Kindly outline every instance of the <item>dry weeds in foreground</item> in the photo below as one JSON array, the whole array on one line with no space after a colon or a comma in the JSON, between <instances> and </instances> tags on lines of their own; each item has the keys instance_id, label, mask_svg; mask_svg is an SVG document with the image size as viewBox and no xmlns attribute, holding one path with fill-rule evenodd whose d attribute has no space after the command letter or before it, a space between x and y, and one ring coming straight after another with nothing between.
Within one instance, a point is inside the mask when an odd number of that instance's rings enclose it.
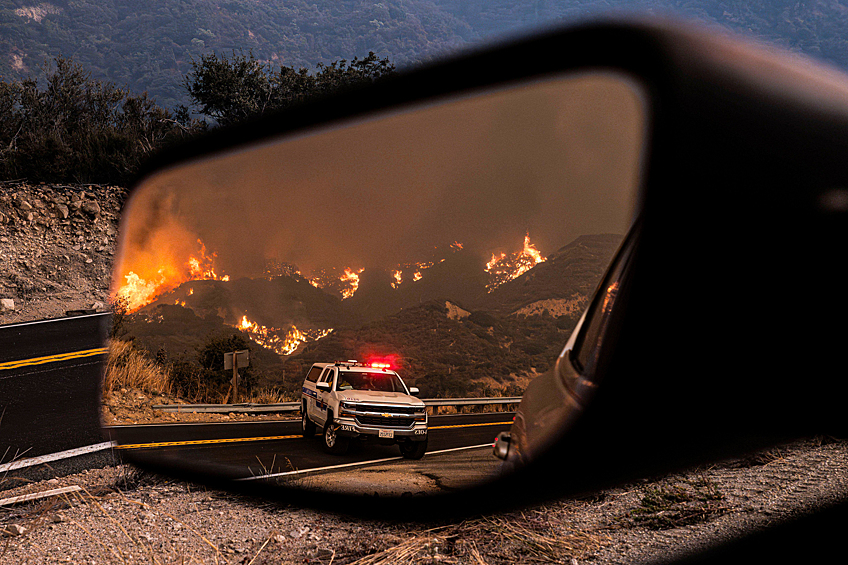
<instances>
[{"instance_id":1,"label":"dry weeds in foreground","mask_svg":"<svg viewBox=\"0 0 848 565\"><path fill-rule=\"evenodd\" d=\"M531 511L505 516L479 518L452 525L442 526L411 534L411 538L377 553L365 556L349 563L353 565L383 565L410 564L427 562L488 564L485 555L495 557L499 563L506 561L520 562L535 561L545 563L569 563L596 551L610 540L607 536L579 531L558 520L553 520L543 512Z\"/></svg>"},{"instance_id":2,"label":"dry weeds in foreground","mask_svg":"<svg viewBox=\"0 0 848 565\"><path fill-rule=\"evenodd\" d=\"M15 508L14 522L25 526L26 535L0 540L0 563L68 563L141 565L191 564L242 565L263 565L305 562L338 565L378 565L424 563L446 563L484 565L511 563L568 563L595 552L607 542L607 537L578 531L560 518L536 509L502 516L480 518L426 528L352 521L245 499L224 493L199 490L127 468L112 485L96 489L90 486L77 491ZM183 504L173 504L173 498L183 498ZM253 523L257 513L263 516L261 522ZM1 521L10 522L7 513Z\"/></svg>"}]
</instances>

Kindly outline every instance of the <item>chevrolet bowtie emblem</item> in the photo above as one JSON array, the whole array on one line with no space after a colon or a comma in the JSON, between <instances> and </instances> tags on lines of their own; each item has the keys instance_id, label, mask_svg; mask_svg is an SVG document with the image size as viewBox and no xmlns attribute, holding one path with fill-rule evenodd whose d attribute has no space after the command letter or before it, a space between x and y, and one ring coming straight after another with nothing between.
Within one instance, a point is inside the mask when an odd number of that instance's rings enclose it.
<instances>
[{"instance_id":1,"label":"chevrolet bowtie emblem","mask_svg":"<svg viewBox=\"0 0 848 565\"><path fill-rule=\"evenodd\" d=\"M381 414L381 416L385 418L391 418L392 416L393 415L386 413Z\"/></svg>"}]
</instances>

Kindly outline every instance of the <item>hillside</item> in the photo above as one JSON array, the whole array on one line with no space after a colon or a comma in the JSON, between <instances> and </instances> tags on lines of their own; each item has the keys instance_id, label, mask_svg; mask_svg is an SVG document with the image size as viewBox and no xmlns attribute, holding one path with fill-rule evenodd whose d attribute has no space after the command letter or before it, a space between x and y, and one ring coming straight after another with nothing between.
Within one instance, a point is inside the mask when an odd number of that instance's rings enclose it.
<instances>
[{"instance_id":1,"label":"hillside","mask_svg":"<svg viewBox=\"0 0 848 565\"><path fill-rule=\"evenodd\" d=\"M92 73L94 79L109 80L137 92L148 91L162 107L189 103L181 84L193 60L206 53L226 54L251 50L258 59L278 64L310 67L375 52L401 67L432 58L486 39L622 11L668 13L693 18L775 43L848 69L848 1L824 0L814 2L715 0L389 0L374 3L361 0L223 0L54 0L46 3L29 0L1 0L0 9L0 75L6 80L38 76L42 65L57 56L72 57Z\"/></svg>"},{"instance_id":2,"label":"hillside","mask_svg":"<svg viewBox=\"0 0 848 565\"><path fill-rule=\"evenodd\" d=\"M525 273L487 293L487 277L482 260L469 251L455 249L424 271L422 278L392 285L395 280L388 272L364 270L355 295L345 300L313 285L298 274L250 279L190 281L163 295L127 318L126 328L137 344L153 355L191 359L214 336L243 332L265 368L285 363L285 375L275 369L268 374L269 384L295 391L311 363L345 359L366 360L376 356L394 358L403 375L430 397L521 393L532 376L549 368L586 306L621 240L621 235L582 235Z\"/></svg>"},{"instance_id":3,"label":"hillside","mask_svg":"<svg viewBox=\"0 0 848 565\"><path fill-rule=\"evenodd\" d=\"M477 302L474 306L503 315L514 313L529 315L546 313L555 317L582 312L592 295L621 241L622 236L611 234L581 236L549 256L545 262L539 264L523 275L501 285Z\"/></svg>"},{"instance_id":4,"label":"hillside","mask_svg":"<svg viewBox=\"0 0 848 565\"><path fill-rule=\"evenodd\" d=\"M148 91L164 108L188 101L180 85L193 60L204 54L251 50L258 59L290 66L308 66L367 55L370 50L399 64L422 60L458 46L472 35L467 25L430 3L407 0L387 0L377 3L360 0L305 1L213 0L56 0L36 3L23 0L2 0L0 8L0 76L21 79L39 72L40 65L58 55L73 58L91 71L94 79L109 80L137 92Z\"/></svg>"},{"instance_id":5,"label":"hillside","mask_svg":"<svg viewBox=\"0 0 848 565\"><path fill-rule=\"evenodd\" d=\"M547 316L497 318L486 314L459 310L459 316L449 312L447 300L433 300L418 306L412 307L357 328L341 330L306 346L304 352L291 358L286 364L286 385L295 386L312 363L346 359L366 360L378 357L391 359L408 384L420 387L423 397L454 396L520 395L533 375L549 370L575 323L559 325L554 318Z\"/></svg>"}]
</instances>

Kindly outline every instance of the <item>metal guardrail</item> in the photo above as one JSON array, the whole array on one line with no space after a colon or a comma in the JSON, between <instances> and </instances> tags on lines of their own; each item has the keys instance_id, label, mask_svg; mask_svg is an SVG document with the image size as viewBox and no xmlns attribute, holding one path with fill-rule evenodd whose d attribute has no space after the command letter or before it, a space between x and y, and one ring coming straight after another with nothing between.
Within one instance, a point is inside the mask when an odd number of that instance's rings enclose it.
<instances>
[{"instance_id":1,"label":"metal guardrail","mask_svg":"<svg viewBox=\"0 0 848 565\"><path fill-rule=\"evenodd\" d=\"M264 414L273 413L296 412L300 410L300 402L286 402L288 403L268 404L253 404L249 403L231 404L183 404L153 405L152 408L166 412L179 413L249 413Z\"/></svg>"},{"instance_id":2,"label":"metal guardrail","mask_svg":"<svg viewBox=\"0 0 848 565\"><path fill-rule=\"evenodd\" d=\"M491 405L514 404L520 403L522 397L491 397L487 398L457 398L435 399L423 399L426 406L458 406L481 405Z\"/></svg>"},{"instance_id":3,"label":"metal guardrail","mask_svg":"<svg viewBox=\"0 0 848 565\"><path fill-rule=\"evenodd\" d=\"M288 402L273 404L254 404L250 403L230 404L183 404L153 405L153 409L166 412L179 413L241 413L264 414L294 412L300 411L300 402ZM494 405L517 404L521 401L521 397L492 397L488 398L456 398L434 399L422 399L426 406L431 406L435 407L448 406Z\"/></svg>"}]
</instances>

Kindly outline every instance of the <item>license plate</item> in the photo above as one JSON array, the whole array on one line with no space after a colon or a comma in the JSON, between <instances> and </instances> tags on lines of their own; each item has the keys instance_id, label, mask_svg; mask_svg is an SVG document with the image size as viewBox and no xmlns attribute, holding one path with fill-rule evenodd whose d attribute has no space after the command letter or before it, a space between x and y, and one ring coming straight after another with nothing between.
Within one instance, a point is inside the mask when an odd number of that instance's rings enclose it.
<instances>
[{"instance_id":1,"label":"license plate","mask_svg":"<svg viewBox=\"0 0 848 565\"><path fill-rule=\"evenodd\" d=\"M394 436L394 431L392 430L379 430L378 435L379 438L393 438Z\"/></svg>"}]
</instances>

